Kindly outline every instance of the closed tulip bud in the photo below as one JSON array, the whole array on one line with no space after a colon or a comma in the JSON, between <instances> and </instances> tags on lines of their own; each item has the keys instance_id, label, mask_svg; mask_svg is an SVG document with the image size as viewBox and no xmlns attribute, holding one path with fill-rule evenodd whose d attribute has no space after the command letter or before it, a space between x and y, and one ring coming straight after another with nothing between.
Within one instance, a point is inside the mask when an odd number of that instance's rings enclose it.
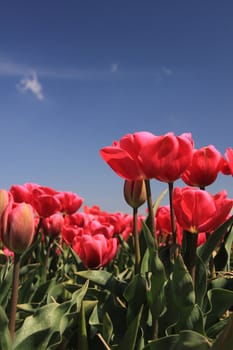
<instances>
[{"instance_id":1,"label":"closed tulip bud","mask_svg":"<svg viewBox=\"0 0 233 350\"><path fill-rule=\"evenodd\" d=\"M10 250L18 254L19 254L26 250L31 244L34 237L35 230L34 217L33 210L30 204L22 203L18 204L10 202L6 208L2 216L1 221L1 237L4 245Z\"/></svg>"},{"instance_id":2,"label":"closed tulip bud","mask_svg":"<svg viewBox=\"0 0 233 350\"><path fill-rule=\"evenodd\" d=\"M139 207L145 203L146 199L146 188L144 180L134 180L136 181L125 180L124 185L124 197L128 205L135 209Z\"/></svg>"},{"instance_id":3,"label":"closed tulip bud","mask_svg":"<svg viewBox=\"0 0 233 350\"><path fill-rule=\"evenodd\" d=\"M0 218L2 214L7 206L8 205L11 194L7 191L3 189L1 190L0 191Z\"/></svg>"}]
</instances>

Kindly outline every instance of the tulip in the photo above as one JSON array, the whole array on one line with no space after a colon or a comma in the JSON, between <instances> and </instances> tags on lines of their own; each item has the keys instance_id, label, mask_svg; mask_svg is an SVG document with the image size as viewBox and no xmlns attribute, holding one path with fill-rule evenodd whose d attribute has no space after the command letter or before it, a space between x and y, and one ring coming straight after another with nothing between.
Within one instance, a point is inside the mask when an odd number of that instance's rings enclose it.
<instances>
[{"instance_id":1,"label":"tulip","mask_svg":"<svg viewBox=\"0 0 233 350\"><path fill-rule=\"evenodd\" d=\"M229 147L226 150L225 154L226 160L224 164L223 165L222 170L223 174L227 175L231 174L233 177L233 149Z\"/></svg>"},{"instance_id":2,"label":"tulip","mask_svg":"<svg viewBox=\"0 0 233 350\"><path fill-rule=\"evenodd\" d=\"M0 191L0 218L6 208L9 202L10 201L12 200L12 196L11 193L3 189L1 190Z\"/></svg>"},{"instance_id":3,"label":"tulip","mask_svg":"<svg viewBox=\"0 0 233 350\"><path fill-rule=\"evenodd\" d=\"M84 234L78 237L77 237L72 247L77 254L80 258L86 268L98 268L107 265L114 257L117 251L117 238L112 238L108 239L102 234L97 234L93 236L89 234Z\"/></svg>"},{"instance_id":4,"label":"tulip","mask_svg":"<svg viewBox=\"0 0 233 350\"><path fill-rule=\"evenodd\" d=\"M158 236L162 236L162 238L168 238L172 236L173 230L171 222L171 219L170 206L168 205L164 206L162 206L157 209L156 214L156 232ZM176 221L175 224L175 228L177 236L177 243L181 245L182 237L181 231L180 227Z\"/></svg>"},{"instance_id":5,"label":"tulip","mask_svg":"<svg viewBox=\"0 0 233 350\"><path fill-rule=\"evenodd\" d=\"M176 218L179 224L183 229L192 233L209 232L215 229L224 222L231 209L233 204L233 200L227 198L225 190L220 192L214 196L207 192L196 188L186 187L181 189L179 188L175 188L173 196L173 204Z\"/></svg>"},{"instance_id":6,"label":"tulip","mask_svg":"<svg viewBox=\"0 0 233 350\"><path fill-rule=\"evenodd\" d=\"M148 179L154 178L160 181L168 183L172 183L180 178L180 177L189 165L191 161L194 142L190 133L184 133L179 136L175 136L172 132L170 132L164 135L156 137L143 148L140 154L140 157L143 161L142 167L146 177Z\"/></svg>"},{"instance_id":7,"label":"tulip","mask_svg":"<svg viewBox=\"0 0 233 350\"><path fill-rule=\"evenodd\" d=\"M59 213L55 213L55 214L43 219L42 224L43 231L45 235L47 235L51 237L56 237L60 235L61 233L64 222L64 220L63 216Z\"/></svg>"},{"instance_id":8,"label":"tulip","mask_svg":"<svg viewBox=\"0 0 233 350\"><path fill-rule=\"evenodd\" d=\"M59 200L61 205L61 209L60 210L65 213L70 215L71 214L75 213L81 206L83 202L83 199L76 194L71 192L61 192L56 195L56 198L60 199Z\"/></svg>"},{"instance_id":9,"label":"tulip","mask_svg":"<svg viewBox=\"0 0 233 350\"><path fill-rule=\"evenodd\" d=\"M17 204L10 202L6 208L1 218L1 237L4 245L10 250L18 254L19 254L26 250L30 246L32 242L34 237L35 229L33 209L30 204L23 203Z\"/></svg>"},{"instance_id":10,"label":"tulip","mask_svg":"<svg viewBox=\"0 0 233 350\"><path fill-rule=\"evenodd\" d=\"M222 167L224 160L221 154L213 145L210 145L193 151L192 160L189 166L182 175L182 179L187 185L192 186L197 186L203 188L213 183L216 179L218 174Z\"/></svg>"},{"instance_id":11,"label":"tulip","mask_svg":"<svg viewBox=\"0 0 233 350\"><path fill-rule=\"evenodd\" d=\"M100 150L100 154L103 159L117 174L125 179L130 180L139 180L145 178L145 175L142 169L141 164L140 153L142 149L156 137L156 136L151 133L147 132L137 132L133 134L128 134L123 137L118 141L113 142L112 146L105 147Z\"/></svg>"},{"instance_id":12,"label":"tulip","mask_svg":"<svg viewBox=\"0 0 233 350\"><path fill-rule=\"evenodd\" d=\"M146 189L144 180L137 180L133 181L125 180L124 185L124 197L128 205L132 207L133 208L138 208L143 204L145 203L146 199Z\"/></svg>"},{"instance_id":13,"label":"tulip","mask_svg":"<svg viewBox=\"0 0 233 350\"><path fill-rule=\"evenodd\" d=\"M37 212L39 216L45 218L50 216L54 214L59 211L60 211L61 207L60 199L56 197L57 193L53 189L46 187L38 186L32 190L32 205Z\"/></svg>"}]
</instances>

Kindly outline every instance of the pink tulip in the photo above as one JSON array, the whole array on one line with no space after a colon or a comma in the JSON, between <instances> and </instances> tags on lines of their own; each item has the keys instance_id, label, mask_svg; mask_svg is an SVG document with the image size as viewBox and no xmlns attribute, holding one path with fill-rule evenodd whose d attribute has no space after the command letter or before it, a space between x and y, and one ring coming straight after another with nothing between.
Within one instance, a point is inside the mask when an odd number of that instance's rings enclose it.
<instances>
[{"instance_id":1,"label":"pink tulip","mask_svg":"<svg viewBox=\"0 0 233 350\"><path fill-rule=\"evenodd\" d=\"M117 238L112 238L108 239L102 234L97 234L93 236L88 234L85 234L78 237L75 242L74 241L72 246L74 250L80 258L86 268L98 268L107 265L114 257L117 251Z\"/></svg>"},{"instance_id":2,"label":"pink tulip","mask_svg":"<svg viewBox=\"0 0 233 350\"><path fill-rule=\"evenodd\" d=\"M233 205L233 200L226 197L226 192L224 191L219 192L218 194L214 196L207 192L196 188L188 187L183 188L175 188L173 195L173 204L176 218L180 226L185 230L189 231L193 233L205 232L209 232L217 228L221 224L223 223L230 211Z\"/></svg>"},{"instance_id":3,"label":"pink tulip","mask_svg":"<svg viewBox=\"0 0 233 350\"><path fill-rule=\"evenodd\" d=\"M142 169L140 155L141 150L152 140L156 137L156 136L148 132L137 132L133 134L128 134L124 136L118 141L116 141L110 146L105 147L100 150L100 155L109 166L120 176L127 180L139 180L145 178L145 175Z\"/></svg>"},{"instance_id":4,"label":"pink tulip","mask_svg":"<svg viewBox=\"0 0 233 350\"><path fill-rule=\"evenodd\" d=\"M30 204L22 203L18 204L10 202L2 215L1 220L1 237L4 245L10 250L16 253L21 253L27 249L31 244L33 240L35 231L35 223L34 218L33 209Z\"/></svg>"},{"instance_id":5,"label":"pink tulip","mask_svg":"<svg viewBox=\"0 0 233 350\"><path fill-rule=\"evenodd\" d=\"M192 186L197 186L203 188L213 183L216 179L218 174L222 167L224 160L221 154L213 145L210 145L193 151L192 160L189 166L182 175L182 179L187 185Z\"/></svg>"},{"instance_id":6,"label":"pink tulip","mask_svg":"<svg viewBox=\"0 0 233 350\"><path fill-rule=\"evenodd\" d=\"M83 202L83 198L79 197L77 194L70 192L61 192L56 195L57 196L55 197L59 199L61 206L61 211L67 214L72 214L76 212L81 206Z\"/></svg>"},{"instance_id":7,"label":"pink tulip","mask_svg":"<svg viewBox=\"0 0 233 350\"><path fill-rule=\"evenodd\" d=\"M42 226L44 234L49 236L54 237L59 236L61 233L64 222L64 220L63 216L59 213L56 213L52 215L43 219L42 224Z\"/></svg>"},{"instance_id":8,"label":"pink tulip","mask_svg":"<svg viewBox=\"0 0 233 350\"><path fill-rule=\"evenodd\" d=\"M140 154L140 159L144 160L142 165L143 171L148 179L154 178L162 182L171 183L175 181L180 178L183 173L189 165L191 161L194 142L190 133L184 133L179 136L175 136L172 132L167 133L167 134L156 137L143 147Z\"/></svg>"},{"instance_id":9,"label":"pink tulip","mask_svg":"<svg viewBox=\"0 0 233 350\"><path fill-rule=\"evenodd\" d=\"M233 177L233 149L229 147L226 150L225 154L226 160L222 168L222 172L227 175L231 174Z\"/></svg>"}]
</instances>

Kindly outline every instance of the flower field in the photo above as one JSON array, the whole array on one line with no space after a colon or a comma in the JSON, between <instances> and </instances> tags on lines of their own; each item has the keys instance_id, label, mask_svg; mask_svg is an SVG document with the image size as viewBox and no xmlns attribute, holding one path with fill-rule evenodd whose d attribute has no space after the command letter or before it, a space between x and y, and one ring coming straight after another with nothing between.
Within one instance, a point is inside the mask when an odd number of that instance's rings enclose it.
<instances>
[{"instance_id":1,"label":"flower field","mask_svg":"<svg viewBox=\"0 0 233 350\"><path fill-rule=\"evenodd\" d=\"M132 213L108 213L97 206L87 207L84 199L75 193L62 191L32 183L12 185L9 190L0 189L0 349L5 350L61 349L76 350L144 350L233 350L233 263L232 259L233 225L233 201L224 189L215 194L208 192L208 186L218 181L218 173L233 177L233 149L228 147L223 156L212 144L196 150L191 134L187 133L177 136L170 132L160 136L147 132L139 132L125 136L100 150L100 155L116 174L124 179L123 196ZM151 191L151 181L159 181L167 184L167 189L156 199ZM139 214L138 209L146 203L145 214ZM183 187L176 187L176 180L183 180ZM165 196L170 204L162 206L161 202Z\"/></svg>"}]
</instances>

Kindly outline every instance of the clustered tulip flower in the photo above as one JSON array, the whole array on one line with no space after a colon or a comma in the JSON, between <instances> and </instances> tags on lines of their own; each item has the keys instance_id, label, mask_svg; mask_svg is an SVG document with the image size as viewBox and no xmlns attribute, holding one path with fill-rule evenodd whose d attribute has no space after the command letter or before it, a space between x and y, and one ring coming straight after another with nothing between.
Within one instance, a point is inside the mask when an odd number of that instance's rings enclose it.
<instances>
[{"instance_id":1,"label":"clustered tulip flower","mask_svg":"<svg viewBox=\"0 0 233 350\"><path fill-rule=\"evenodd\" d=\"M227 199L227 194L224 190L215 195L212 195L206 191L201 190L196 188L188 187L183 188L175 188L173 196L173 202L176 218L179 224L183 229L192 233L206 232L210 232L214 230L223 223L226 219L232 208L233 204L233 200L228 198Z\"/></svg>"},{"instance_id":2,"label":"clustered tulip flower","mask_svg":"<svg viewBox=\"0 0 233 350\"><path fill-rule=\"evenodd\" d=\"M104 147L100 150L100 154L109 166L120 176L127 180L152 179L154 178L167 183L173 182L179 178L185 170L191 161L194 144L190 133L185 133L179 136L176 136L171 132L164 135L158 136L148 132L137 132L133 134L127 134L118 141L116 141L110 146Z\"/></svg>"},{"instance_id":3,"label":"clustered tulip flower","mask_svg":"<svg viewBox=\"0 0 233 350\"><path fill-rule=\"evenodd\" d=\"M187 185L192 186L196 186L202 188L204 188L209 185L213 183L216 179L223 166L224 160L222 154L212 145L207 146L193 151L192 159L190 164L182 175L181 178Z\"/></svg>"}]
</instances>

